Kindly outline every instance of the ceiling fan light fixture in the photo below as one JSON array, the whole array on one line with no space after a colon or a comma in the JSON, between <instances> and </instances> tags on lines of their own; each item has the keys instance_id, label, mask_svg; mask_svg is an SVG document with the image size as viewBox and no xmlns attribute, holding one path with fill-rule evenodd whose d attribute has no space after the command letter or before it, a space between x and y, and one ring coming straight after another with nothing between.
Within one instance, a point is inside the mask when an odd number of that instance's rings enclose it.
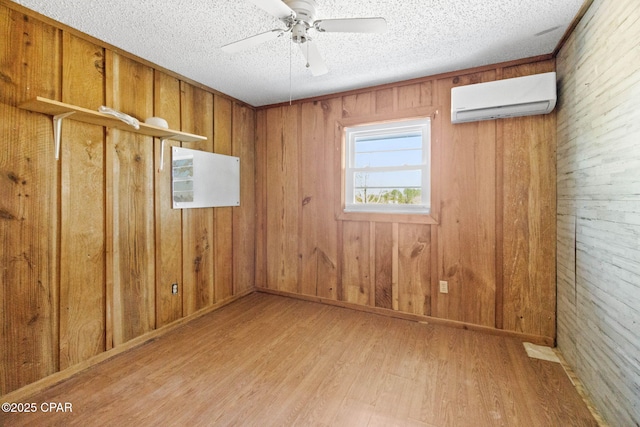
<instances>
[{"instance_id":1,"label":"ceiling fan light fixture","mask_svg":"<svg viewBox=\"0 0 640 427\"><path fill-rule=\"evenodd\" d=\"M291 37L294 43L300 44L306 42L308 38L307 35L307 27L302 22L298 22L292 27L291 32Z\"/></svg>"}]
</instances>

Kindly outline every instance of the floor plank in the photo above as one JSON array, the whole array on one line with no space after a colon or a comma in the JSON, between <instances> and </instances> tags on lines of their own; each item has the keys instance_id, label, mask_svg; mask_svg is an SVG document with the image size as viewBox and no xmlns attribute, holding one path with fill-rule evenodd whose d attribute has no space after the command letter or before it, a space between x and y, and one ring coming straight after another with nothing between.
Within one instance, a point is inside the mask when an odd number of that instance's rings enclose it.
<instances>
[{"instance_id":1,"label":"floor plank","mask_svg":"<svg viewBox=\"0 0 640 427\"><path fill-rule=\"evenodd\" d=\"M210 425L391 426L597 426L560 364L529 358L520 342L514 339L393 318L262 293L254 293L219 310L194 320L154 341L119 355L52 387L30 399L38 409L35 413L22 414L0 413L0 425L15 426L54 425L74 426L133 425L138 426L175 425L206 426ZM42 412L41 405L48 402L71 403L73 412Z\"/></svg>"}]
</instances>

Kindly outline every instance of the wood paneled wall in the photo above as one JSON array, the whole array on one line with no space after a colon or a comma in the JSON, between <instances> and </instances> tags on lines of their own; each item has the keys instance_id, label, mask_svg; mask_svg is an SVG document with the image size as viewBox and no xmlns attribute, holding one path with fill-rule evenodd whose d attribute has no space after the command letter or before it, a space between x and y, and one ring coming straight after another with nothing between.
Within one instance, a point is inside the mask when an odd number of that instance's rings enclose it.
<instances>
[{"instance_id":1,"label":"wood paneled wall","mask_svg":"<svg viewBox=\"0 0 640 427\"><path fill-rule=\"evenodd\" d=\"M592 400L611 425L640 426L640 100L640 4L634 0L626 0L615 2L595 0L558 55L557 61L559 82L558 131L558 258L558 346L584 385Z\"/></svg>"},{"instance_id":2,"label":"wood paneled wall","mask_svg":"<svg viewBox=\"0 0 640 427\"><path fill-rule=\"evenodd\" d=\"M58 27L51 21L42 22L11 3L0 3L0 237L0 394L5 394L194 313L251 291L254 286L255 148L255 109L220 94L199 87L126 55L120 54L81 34ZM164 154L164 170L160 171L161 145L159 139L67 120L63 124L61 160L54 159L51 117L17 108L18 104L37 95L93 109L106 105L142 119L154 115L166 118L170 127L207 136L206 142L182 146L238 156L241 160L241 207L180 210L171 209L170 149L179 142L167 141ZM171 295L171 284L179 283L179 295Z\"/></svg>"},{"instance_id":3,"label":"wood paneled wall","mask_svg":"<svg viewBox=\"0 0 640 427\"><path fill-rule=\"evenodd\" d=\"M469 323L536 336L552 344L555 337L555 130L555 112L550 115L453 125L450 121L450 90L456 86L551 71L556 67L553 59L538 62L491 67L362 90L297 103L258 109L256 144L257 205L256 282L258 287L302 295L311 295L373 307ZM436 195L432 214L437 224L421 224L402 220L338 219L336 205L340 203L342 150L339 127L342 120L384 120L431 107L437 110L438 131L434 134L432 187ZM449 294L438 293L438 281L448 280Z\"/></svg>"}]
</instances>

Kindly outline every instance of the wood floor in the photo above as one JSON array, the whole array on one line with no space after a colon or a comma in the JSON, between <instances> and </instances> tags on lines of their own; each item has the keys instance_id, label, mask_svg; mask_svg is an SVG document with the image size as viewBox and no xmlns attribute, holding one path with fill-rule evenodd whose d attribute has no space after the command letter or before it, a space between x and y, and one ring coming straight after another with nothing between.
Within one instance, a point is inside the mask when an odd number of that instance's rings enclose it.
<instances>
[{"instance_id":1,"label":"wood floor","mask_svg":"<svg viewBox=\"0 0 640 427\"><path fill-rule=\"evenodd\" d=\"M102 363L29 399L39 409L34 414L0 414L0 425L159 426L207 426L211 425L270 426L590 426L597 425L559 364L529 358L518 340L420 323L260 293L254 293L219 310L197 319L156 340ZM73 412L46 413L41 410L42 402L71 403Z\"/></svg>"}]
</instances>

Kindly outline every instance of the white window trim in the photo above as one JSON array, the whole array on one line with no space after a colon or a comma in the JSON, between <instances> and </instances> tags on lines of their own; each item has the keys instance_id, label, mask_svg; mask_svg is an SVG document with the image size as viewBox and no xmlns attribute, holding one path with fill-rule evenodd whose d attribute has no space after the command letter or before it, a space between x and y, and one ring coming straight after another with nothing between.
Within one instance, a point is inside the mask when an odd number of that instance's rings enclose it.
<instances>
[{"instance_id":1,"label":"white window trim","mask_svg":"<svg viewBox=\"0 0 640 427\"><path fill-rule=\"evenodd\" d=\"M353 126L345 128L345 194L344 212L349 213L363 212L401 214L430 214L431 200L431 117L425 117L417 119ZM357 172L366 171L415 170L419 168L422 172L421 204L357 204L353 202L355 192L354 177ZM355 137L385 135L387 134L417 132L423 135L422 152L422 161L420 165L400 166L388 168L355 168L353 164L355 157Z\"/></svg>"}]
</instances>

